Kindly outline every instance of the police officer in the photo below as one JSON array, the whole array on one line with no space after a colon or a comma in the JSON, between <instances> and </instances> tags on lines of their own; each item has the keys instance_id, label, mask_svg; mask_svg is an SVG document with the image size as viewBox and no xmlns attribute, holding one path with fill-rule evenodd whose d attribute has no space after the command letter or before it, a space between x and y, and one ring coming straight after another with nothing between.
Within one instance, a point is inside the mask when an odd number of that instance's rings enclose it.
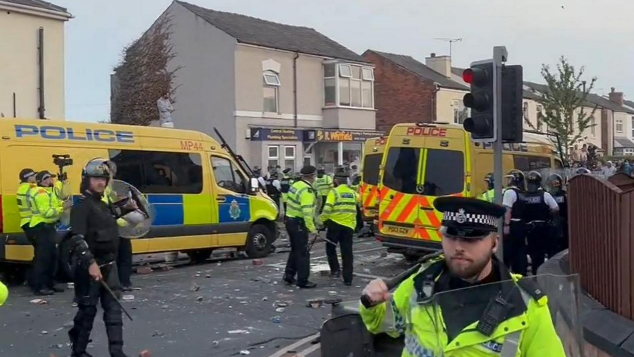
<instances>
[{"instance_id":1,"label":"police officer","mask_svg":"<svg viewBox=\"0 0 634 357\"><path fill-rule=\"evenodd\" d=\"M287 210L285 214L286 218L285 224L288 233L290 237L291 249L288 259L283 280L288 284L292 284L296 283L299 288L313 288L317 285L307 280L310 273L310 253L308 247L309 235L317 235L317 230L314 222L315 208L315 196L312 185L315 180L316 168L313 166L307 166L301 169L301 179L293 184L289 189ZM297 273L297 280L294 279Z\"/></svg>"},{"instance_id":2,"label":"police officer","mask_svg":"<svg viewBox=\"0 0 634 357\"><path fill-rule=\"evenodd\" d=\"M63 288L54 286L54 278L56 271L57 264L56 243L56 224L60 218L63 211L71 206L73 202L67 201L60 203L53 191L53 175L47 171L42 171L35 175L36 182L38 187L34 188L30 191L30 196L32 215L29 225L34 237L34 252L33 267L31 275L31 287L35 295L51 295L55 292L64 292Z\"/></svg>"},{"instance_id":3,"label":"police officer","mask_svg":"<svg viewBox=\"0 0 634 357\"><path fill-rule=\"evenodd\" d=\"M93 159L87 163L83 170L80 188L82 196L71 212L72 247L79 261L75 271L75 288L78 298L78 311L74 319L74 327L68 332L72 345L72 357L90 357L86 351L97 310L97 303L101 301L111 357L126 357L123 351L122 320L121 310L115 299L102 285L101 281L108 285L111 290L118 294L120 288L116 260L120 238L118 232L117 217L113 214L116 210L102 200L106 188L110 179L110 171L105 159ZM126 208L133 209L135 204L131 201Z\"/></svg>"},{"instance_id":4,"label":"police officer","mask_svg":"<svg viewBox=\"0 0 634 357\"><path fill-rule=\"evenodd\" d=\"M336 245L340 244L343 267L343 280L345 285L350 286L352 282L353 272L353 262L352 237L357 225L357 208L358 196L356 192L346 185L347 179L350 177L340 168L335 174L335 188L331 190L328 194L323 212L320 216L320 221L324 223L327 228L326 243L326 251L328 262L330 268L331 276L339 278L341 274L340 267L336 251Z\"/></svg>"},{"instance_id":5,"label":"police officer","mask_svg":"<svg viewBox=\"0 0 634 357\"><path fill-rule=\"evenodd\" d=\"M564 357L565 353L561 342L554 328L546 298L536 283L511 274L495 256L498 245L497 222L505 213L504 207L478 199L458 197L440 197L434 201L435 208L444 213L441 227L443 255L425 263L418 272L400 284L394 293L390 294L384 282L379 279L370 282L364 290L371 303L371 307L360 306L360 314L367 329L372 333L386 332L393 337L404 336L405 346L402 357L424 356L433 356L433 351L426 350L431 346L437 346L440 341L452 349L451 355L460 356ZM434 317L435 313L417 313L416 309L424 309L426 300L434 294L453 291L443 299L438 299L439 312L444 322L444 326L432 328L439 320ZM491 284L505 281L514 281L508 284ZM503 324L514 328L495 328ZM487 317L487 323L480 323L483 316ZM474 289L463 289L474 286L479 286ZM488 308L491 304L498 309Z\"/></svg>"},{"instance_id":6,"label":"police officer","mask_svg":"<svg viewBox=\"0 0 634 357\"><path fill-rule=\"evenodd\" d=\"M526 275L527 271L526 234L526 230L524 218L524 207L525 203L523 196L525 189L525 178L523 173L518 170L512 170L507 174L508 184L503 194L503 204L507 209L505 217L503 253L504 262L514 273Z\"/></svg>"},{"instance_id":7,"label":"police officer","mask_svg":"<svg viewBox=\"0 0 634 357\"><path fill-rule=\"evenodd\" d=\"M273 172L266 181L266 187L267 193L275 202L279 209L282 191L281 190L281 184L278 178L278 172Z\"/></svg>"},{"instance_id":8,"label":"police officer","mask_svg":"<svg viewBox=\"0 0 634 357\"><path fill-rule=\"evenodd\" d=\"M313 187L317 191L318 197L321 198L319 203L320 207L320 214L323 210L327 196L329 192L333 187L333 182L331 177L325 173L325 170L322 166L317 172L317 178L314 183Z\"/></svg>"},{"instance_id":9,"label":"police officer","mask_svg":"<svg viewBox=\"0 0 634 357\"><path fill-rule=\"evenodd\" d=\"M567 203L567 193L564 187L563 178L558 174L553 174L549 177L550 185L549 183L550 193L558 204L559 208L559 214L554 226L556 230L555 238L558 237L559 241L555 244L552 245L553 250L549 252L549 257L551 257L563 250L568 249L568 226Z\"/></svg>"},{"instance_id":10,"label":"police officer","mask_svg":"<svg viewBox=\"0 0 634 357\"><path fill-rule=\"evenodd\" d=\"M542 180L542 175L535 171L530 171L526 178L527 190L524 194L525 205L523 218L526 225L527 233L527 243L528 253L531 258L531 268L533 275L537 275L537 269L543 264L546 254L553 250L550 247L556 242L555 238L550 235L551 232L550 227L551 216L556 215L559 210L558 204L551 195L543 190L541 186Z\"/></svg>"},{"instance_id":11,"label":"police officer","mask_svg":"<svg viewBox=\"0 0 634 357\"><path fill-rule=\"evenodd\" d=\"M485 176L484 180L487 186L487 191L481 194L478 198L485 201L492 202L494 201L494 177L493 173L489 173Z\"/></svg>"},{"instance_id":12,"label":"police officer","mask_svg":"<svg viewBox=\"0 0 634 357\"><path fill-rule=\"evenodd\" d=\"M294 182L293 178L291 176L291 168L287 168L283 170L283 175L281 181L280 180L281 193L282 203L283 201L284 212L286 212L287 207L287 203L288 193L291 186Z\"/></svg>"},{"instance_id":13,"label":"police officer","mask_svg":"<svg viewBox=\"0 0 634 357\"><path fill-rule=\"evenodd\" d=\"M32 189L33 189L37 186L35 178L36 174L35 171L29 168L25 168L19 173L20 180L20 184L16 193L17 202L21 219L20 226L30 243L34 244L34 235L32 230L29 225L31 220L32 215L31 202L30 198Z\"/></svg>"},{"instance_id":14,"label":"police officer","mask_svg":"<svg viewBox=\"0 0 634 357\"><path fill-rule=\"evenodd\" d=\"M253 170L253 177L258 179L258 181L262 189L266 190L266 182L262 176L261 168L257 166L255 166Z\"/></svg>"},{"instance_id":15,"label":"police officer","mask_svg":"<svg viewBox=\"0 0 634 357\"><path fill-rule=\"evenodd\" d=\"M1 281L0 283L0 306L2 306L6 301L8 297L9 293L8 289Z\"/></svg>"}]
</instances>

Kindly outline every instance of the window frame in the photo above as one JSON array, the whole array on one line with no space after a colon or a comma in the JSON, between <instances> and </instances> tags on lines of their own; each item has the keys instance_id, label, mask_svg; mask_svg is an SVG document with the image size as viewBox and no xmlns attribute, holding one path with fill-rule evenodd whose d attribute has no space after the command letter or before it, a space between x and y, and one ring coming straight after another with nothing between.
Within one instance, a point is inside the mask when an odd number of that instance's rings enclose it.
<instances>
[{"instance_id":1,"label":"window frame","mask_svg":"<svg viewBox=\"0 0 634 357\"><path fill-rule=\"evenodd\" d=\"M296 157L296 146L292 145L284 145L284 159L295 159ZM287 154L286 150L290 148L292 148L293 153L291 156L287 155Z\"/></svg>"},{"instance_id":2,"label":"window frame","mask_svg":"<svg viewBox=\"0 0 634 357\"><path fill-rule=\"evenodd\" d=\"M323 79L323 99L322 103L324 108L347 108L369 110L375 110L375 95L374 91L375 87L374 67L364 66L363 64L331 62L325 62L322 68L324 76ZM326 98L326 84L328 80L332 82L334 80L335 97L333 103L327 103ZM353 105L353 86L360 81L360 86L359 90L360 98L359 105ZM343 81L348 81L349 84L346 91L349 98L349 103L342 103L341 100L343 92L341 86ZM334 65L335 72L334 75L326 76L326 70L325 66L330 66ZM359 78L354 78L352 67L359 68ZM369 87L370 94L369 98L364 98L364 87ZM345 68L343 73L340 69Z\"/></svg>"},{"instance_id":3,"label":"window frame","mask_svg":"<svg viewBox=\"0 0 634 357\"><path fill-rule=\"evenodd\" d=\"M372 67L362 67L362 77L361 79L365 81L374 81L374 71ZM369 78L366 78L366 71L370 71L368 72L370 73Z\"/></svg>"},{"instance_id":4,"label":"window frame","mask_svg":"<svg viewBox=\"0 0 634 357\"><path fill-rule=\"evenodd\" d=\"M338 65L338 73L339 77L346 78L352 78L352 71L351 64L347 64L341 63L339 64ZM346 74L344 74L342 70L343 68L347 68L348 69L348 73Z\"/></svg>"},{"instance_id":5,"label":"window frame","mask_svg":"<svg viewBox=\"0 0 634 357\"><path fill-rule=\"evenodd\" d=\"M618 133L622 133L624 132L624 128L623 124L624 124L622 119L616 119L615 122L615 131ZM619 131L619 127L620 125L620 129Z\"/></svg>"},{"instance_id":6,"label":"window frame","mask_svg":"<svg viewBox=\"0 0 634 357\"><path fill-rule=\"evenodd\" d=\"M263 76L264 84L267 86L277 86L277 87L281 86L281 82L278 74L272 71L268 70L263 72ZM268 77L273 77L277 81L273 82L268 82Z\"/></svg>"},{"instance_id":7,"label":"window frame","mask_svg":"<svg viewBox=\"0 0 634 357\"><path fill-rule=\"evenodd\" d=\"M247 183L246 176L242 173L240 171L239 167L235 166L232 160L226 157L215 154L210 154L210 160L211 170L214 180L215 185L223 189L234 192L240 194L247 194ZM243 192L229 188L220 186L217 177L214 167L214 159L218 159L225 160L229 163L229 169L231 174L232 182L239 187ZM241 179L239 183L236 181L237 177Z\"/></svg>"},{"instance_id":8,"label":"window frame","mask_svg":"<svg viewBox=\"0 0 634 357\"><path fill-rule=\"evenodd\" d=\"M281 81L279 77L279 74L271 70L267 70L263 72L263 93L262 101L263 105L262 109L263 113L280 113L280 106L279 89L281 86ZM266 98L265 91L268 89L273 89L275 100L275 110L271 111L267 110L265 103L266 103ZM268 82L268 76L276 78L276 82Z\"/></svg>"}]
</instances>

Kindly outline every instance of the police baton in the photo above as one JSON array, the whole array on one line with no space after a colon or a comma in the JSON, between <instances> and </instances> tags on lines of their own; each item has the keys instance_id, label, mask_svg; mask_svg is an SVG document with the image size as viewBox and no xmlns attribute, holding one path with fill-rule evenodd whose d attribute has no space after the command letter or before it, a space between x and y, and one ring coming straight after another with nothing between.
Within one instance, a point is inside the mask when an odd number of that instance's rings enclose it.
<instances>
[{"instance_id":1,"label":"police baton","mask_svg":"<svg viewBox=\"0 0 634 357\"><path fill-rule=\"evenodd\" d=\"M134 321L133 320L131 316L123 306L120 302L116 295L114 293L102 278L100 281L100 282L102 286L106 289L111 296L112 296L116 303L130 320L130 321Z\"/></svg>"},{"instance_id":2,"label":"police baton","mask_svg":"<svg viewBox=\"0 0 634 357\"><path fill-rule=\"evenodd\" d=\"M383 280L388 290L392 290L408 278L419 271L423 263L442 254L442 250L435 253L429 254L420 258L416 264L405 271L392 278ZM362 304L365 308L369 308L374 305L369 296L364 294L360 298Z\"/></svg>"}]
</instances>

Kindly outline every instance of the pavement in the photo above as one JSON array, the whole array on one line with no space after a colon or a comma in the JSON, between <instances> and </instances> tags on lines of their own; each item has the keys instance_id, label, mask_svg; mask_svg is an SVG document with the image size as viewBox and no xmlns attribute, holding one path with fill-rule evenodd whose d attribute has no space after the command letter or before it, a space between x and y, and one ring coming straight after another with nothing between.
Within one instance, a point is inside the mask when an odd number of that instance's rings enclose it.
<instances>
[{"instance_id":1,"label":"pavement","mask_svg":"<svg viewBox=\"0 0 634 357\"><path fill-rule=\"evenodd\" d=\"M288 253L285 237L275 242L279 249L257 265L250 259L226 259L224 253L198 265L179 264L171 269L157 269L148 274L136 274L132 276L133 284L142 289L125 294L122 303L135 321L130 321L124 316L124 347L130 357L138 356L140 351L149 350L152 357L198 357L247 355L259 357L282 356L286 350L304 351L303 356L317 356L319 346L312 344L321 325L330 316L330 305L315 308L306 306L307 300L340 298L345 301L358 299L362 289L373 276L393 276L410 266L400 255L387 253L373 238L355 238L355 272L362 276L356 276L351 287L347 287L339 280L333 279L319 271L328 271L324 242L317 242L312 250L311 265L311 280L319 284L316 289L300 289L280 282ZM9 300L0 310L0 357L70 356L67 333L77 308L72 306L73 290L45 298L46 304L31 303L36 298L23 286L12 286ZM107 357L107 340L100 310L96 319L88 352L97 357ZM153 266L157 267L156 256L135 257L136 261L154 262Z\"/></svg>"}]
</instances>

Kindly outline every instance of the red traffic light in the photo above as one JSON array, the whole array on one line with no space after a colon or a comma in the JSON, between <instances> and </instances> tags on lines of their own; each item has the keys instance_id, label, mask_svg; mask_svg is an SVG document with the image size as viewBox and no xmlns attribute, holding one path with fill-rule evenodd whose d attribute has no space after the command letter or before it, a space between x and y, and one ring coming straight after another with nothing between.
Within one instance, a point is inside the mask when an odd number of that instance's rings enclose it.
<instances>
[{"instance_id":1,"label":"red traffic light","mask_svg":"<svg viewBox=\"0 0 634 357\"><path fill-rule=\"evenodd\" d=\"M473 83L473 70L469 68L467 69L465 69L462 74L462 78L466 83L471 84Z\"/></svg>"}]
</instances>

